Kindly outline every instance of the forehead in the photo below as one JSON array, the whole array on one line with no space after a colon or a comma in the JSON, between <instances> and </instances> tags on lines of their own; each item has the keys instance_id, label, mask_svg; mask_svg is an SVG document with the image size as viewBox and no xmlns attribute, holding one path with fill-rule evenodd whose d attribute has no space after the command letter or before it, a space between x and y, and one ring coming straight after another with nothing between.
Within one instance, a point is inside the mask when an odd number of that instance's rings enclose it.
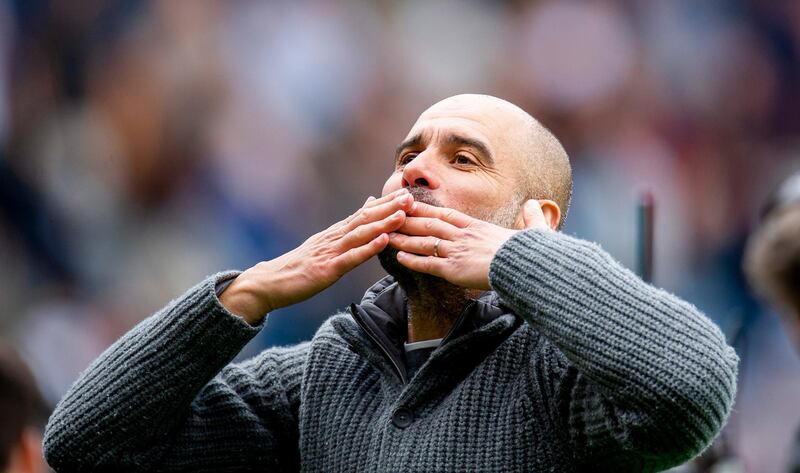
<instances>
[{"instance_id":1,"label":"forehead","mask_svg":"<svg viewBox=\"0 0 800 473\"><path fill-rule=\"evenodd\" d=\"M511 152L520 132L520 120L510 111L501 106L493 104L473 103L454 100L448 100L436 104L422 113L410 130L406 138L421 135L425 140L435 141L443 139L449 134L454 134L476 139L485 143L495 155L505 156Z\"/></svg>"}]
</instances>

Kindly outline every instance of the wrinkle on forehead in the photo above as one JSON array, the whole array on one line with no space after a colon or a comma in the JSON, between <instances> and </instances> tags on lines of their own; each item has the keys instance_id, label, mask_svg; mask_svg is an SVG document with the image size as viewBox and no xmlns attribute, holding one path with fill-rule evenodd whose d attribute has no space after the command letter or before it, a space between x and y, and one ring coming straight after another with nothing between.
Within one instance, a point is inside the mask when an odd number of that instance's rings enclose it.
<instances>
[{"instance_id":1,"label":"wrinkle on forehead","mask_svg":"<svg viewBox=\"0 0 800 473\"><path fill-rule=\"evenodd\" d=\"M449 119L470 122L465 125L477 126L492 142L503 143L514 146L521 146L532 124L539 123L521 108L507 101L493 96L474 94L461 94L444 99L431 106L421 114L413 128L429 120Z\"/></svg>"},{"instance_id":2,"label":"wrinkle on forehead","mask_svg":"<svg viewBox=\"0 0 800 473\"><path fill-rule=\"evenodd\" d=\"M527 148L529 132L532 124L538 123L526 112L512 103L492 96L475 94L461 94L444 99L434 104L421 114L408 135L410 137L418 133L426 134L438 129L460 129L478 134L490 147L495 149L498 155L509 156L516 161L520 160L520 155Z\"/></svg>"}]
</instances>

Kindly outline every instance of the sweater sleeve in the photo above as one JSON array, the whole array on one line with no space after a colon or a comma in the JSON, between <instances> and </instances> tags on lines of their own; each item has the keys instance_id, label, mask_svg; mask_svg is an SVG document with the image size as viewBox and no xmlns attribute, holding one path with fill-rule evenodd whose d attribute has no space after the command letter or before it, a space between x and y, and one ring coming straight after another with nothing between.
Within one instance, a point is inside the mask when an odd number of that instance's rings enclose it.
<instances>
[{"instance_id":1,"label":"sweater sleeve","mask_svg":"<svg viewBox=\"0 0 800 473\"><path fill-rule=\"evenodd\" d=\"M221 304L215 293L215 285L237 273L221 273L207 279L134 328L110 347L80 376L57 406L47 425L44 438L44 454L51 466L61 473L79 471L268 471L297 468L297 396L307 345L267 350L255 358L242 364L226 366L260 329L229 313Z\"/></svg>"},{"instance_id":2,"label":"sweater sleeve","mask_svg":"<svg viewBox=\"0 0 800 473\"><path fill-rule=\"evenodd\" d=\"M679 464L701 452L720 431L730 412L735 395L738 358L716 325L689 303L644 282L617 262L597 245L556 232L529 230L518 233L503 245L491 263L490 282L501 298L560 351L566 362L560 372L549 374L561 385L556 389L559 406L555 411L565 426L578 462L592 467L592 471L658 471Z\"/></svg>"}]
</instances>

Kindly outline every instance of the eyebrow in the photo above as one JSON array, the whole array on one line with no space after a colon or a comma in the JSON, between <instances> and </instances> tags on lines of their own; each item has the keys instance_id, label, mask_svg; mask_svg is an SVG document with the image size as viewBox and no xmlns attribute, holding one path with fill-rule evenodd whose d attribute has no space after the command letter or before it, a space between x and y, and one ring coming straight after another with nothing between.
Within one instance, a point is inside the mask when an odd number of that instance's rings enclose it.
<instances>
[{"instance_id":1,"label":"eyebrow","mask_svg":"<svg viewBox=\"0 0 800 473\"><path fill-rule=\"evenodd\" d=\"M402 151L408 148L416 148L420 146L422 142L422 135L419 133L405 140L396 148L395 155L395 163L400 157Z\"/></svg>"},{"instance_id":2,"label":"eyebrow","mask_svg":"<svg viewBox=\"0 0 800 473\"><path fill-rule=\"evenodd\" d=\"M494 160L488 146L483 141L451 133L446 136L445 143L449 145L458 145L473 148L482 156L488 165L494 165ZM397 148L395 154L395 162L399 158L402 151L408 148L417 148L422 144L423 140L422 134L418 133L402 142Z\"/></svg>"}]
</instances>

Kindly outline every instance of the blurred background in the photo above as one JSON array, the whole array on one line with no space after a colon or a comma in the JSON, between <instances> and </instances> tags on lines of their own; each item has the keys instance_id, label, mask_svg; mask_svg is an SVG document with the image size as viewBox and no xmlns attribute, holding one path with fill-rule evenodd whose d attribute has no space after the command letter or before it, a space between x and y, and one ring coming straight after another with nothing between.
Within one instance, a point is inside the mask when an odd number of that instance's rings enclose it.
<instances>
[{"instance_id":1,"label":"blurred background","mask_svg":"<svg viewBox=\"0 0 800 473\"><path fill-rule=\"evenodd\" d=\"M652 190L656 200L654 283L694 303L721 325L742 358L739 398L723 444L753 472L783 471L800 418L800 365L772 313L752 296L740 271L743 246L767 194L779 180L800 165L800 2L792 0L396 1L0 0L0 337L11 340L30 365L48 402L53 406L83 368L122 333L209 274L229 268L245 268L293 248L310 235L343 218L380 190L393 168L393 151L423 109L444 97L461 92L490 93L519 104L554 131L571 156L576 188L565 232L597 242L628 267L636 267L636 202L642 189ZM360 297L383 271L372 261L310 301L270 315L268 325L243 356L268 346L308 339L323 319Z\"/></svg>"}]
</instances>

